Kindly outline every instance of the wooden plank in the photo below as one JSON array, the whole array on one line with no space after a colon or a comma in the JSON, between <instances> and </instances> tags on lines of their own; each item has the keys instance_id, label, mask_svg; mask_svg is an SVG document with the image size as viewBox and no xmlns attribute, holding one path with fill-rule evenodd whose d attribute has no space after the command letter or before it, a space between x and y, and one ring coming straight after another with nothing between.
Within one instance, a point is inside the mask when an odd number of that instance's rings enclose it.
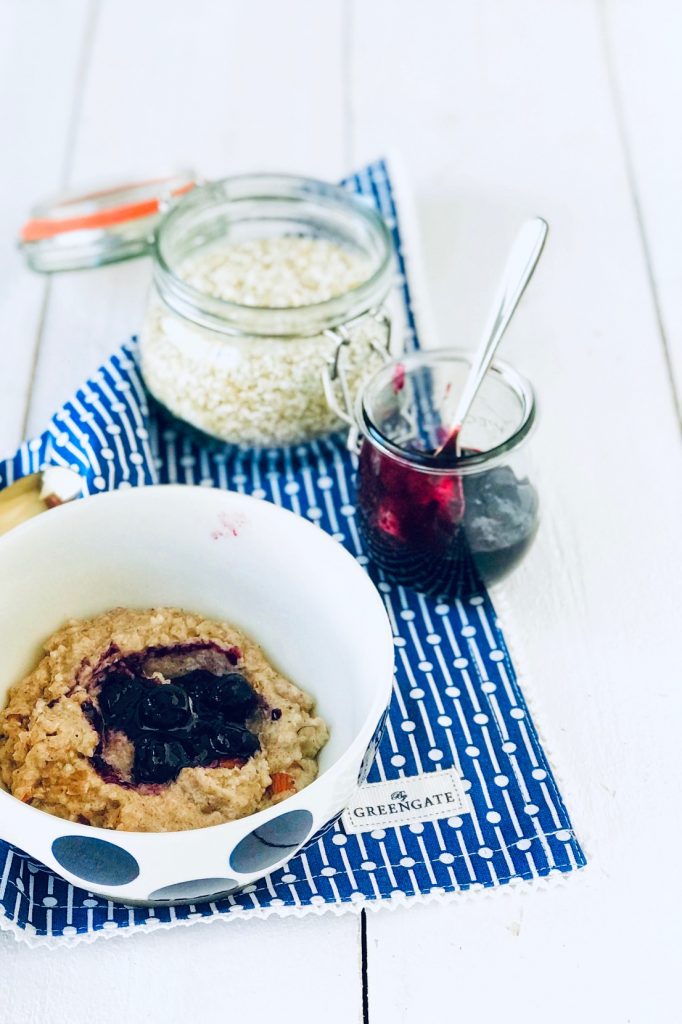
<instances>
[{"instance_id":1,"label":"wooden plank","mask_svg":"<svg viewBox=\"0 0 682 1024\"><path fill-rule=\"evenodd\" d=\"M321 5L311 0L282 5L273 0L236 5L204 0L187 4L153 0L143 5L130 0L102 4L71 166L71 184L151 176L167 168L192 166L208 178L254 170L282 170L335 178L346 168L342 5L340 0ZM141 327L150 277L148 259L91 272L63 275L55 282L49 306L30 416L31 430L37 430L46 417L112 349Z\"/></svg>"},{"instance_id":2,"label":"wooden plank","mask_svg":"<svg viewBox=\"0 0 682 1024\"><path fill-rule=\"evenodd\" d=\"M342 65L342 4L300 0L287 6L265 1L238 5L205 2L108 0L101 4L70 164L70 184L156 172L160 167L191 163L209 177L250 169L281 169L336 177L345 169L345 110ZM361 1004L358 919L353 915L338 919L333 916L233 923L136 937L130 942L99 942L78 952L28 950L0 935L9 968L0 975L0 1004L8 1005L7 1020L86 1022L95 1010L98 1022L158 1017L160 1007L169 1022L199 1016L211 1021L222 1015L257 1018L274 1005L281 1023L300 1021L302 1006L329 1006L340 1021L357 1019ZM149 280L149 263L136 261L119 266L55 277L47 309L30 419L34 431L114 346L140 327Z\"/></svg>"},{"instance_id":3,"label":"wooden plank","mask_svg":"<svg viewBox=\"0 0 682 1024\"><path fill-rule=\"evenodd\" d=\"M0 205L0 328L3 338L3 371L0 375L0 451L10 452L20 440L32 374L35 349L41 326L47 286L46 279L30 274L16 245L18 231L33 203L58 189L63 176L69 126L80 66L79 61L86 29L87 0L66 0L58 5L46 4L38 0L0 4L0 119L5 140L3 151L3 190Z\"/></svg>"},{"instance_id":4,"label":"wooden plank","mask_svg":"<svg viewBox=\"0 0 682 1024\"><path fill-rule=\"evenodd\" d=\"M461 1017L537 1019L669 1020L678 893L663 881L673 875L680 825L669 810L676 799L674 758L682 715L673 665L681 592L679 574L681 492L674 408L611 96L596 5L590 3L496 2L433 4L417 11L407 0L355 4L351 45L354 117L353 160L358 162L394 144L401 146L416 188L428 277L441 343L473 345L517 222L537 211L553 226L546 256L504 344L504 354L531 377L540 395L542 419L533 443L545 507L544 525L534 552L501 594L509 608L508 631L527 671L526 692L538 699L538 721L564 781L563 791L592 861L587 873L563 889L368 916L370 1020L439 1019L448 1005ZM662 37L669 27L648 18L647 31Z\"/></svg>"},{"instance_id":5,"label":"wooden plank","mask_svg":"<svg viewBox=\"0 0 682 1024\"><path fill-rule=\"evenodd\" d=\"M120 1020L165 1022L216 1021L263 1020L274 1013L281 1024L300 1024L308 1012L302 1007L321 1006L330 1020L348 1022L358 1020L360 1000L352 970L355 966L354 937L358 922L353 914L343 919L269 919L265 921L236 921L197 925L123 939L116 937L71 949L29 948L16 944L10 936L0 932L0 992L6 1024L120 1024Z\"/></svg>"},{"instance_id":6,"label":"wooden plank","mask_svg":"<svg viewBox=\"0 0 682 1024\"><path fill-rule=\"evenodd\" d=\"M682 422L682 264L680 258L680 240L682 236L682 204L679 199L682 176L682 139L676 125L682 105L682 79L679 68L679 50L682 37L682 7L667 0L629 0L625 3L608 0L603 8L606 56L609 64L615 103L641 231L644 251L673 382L677 395L678 415Z\"/></svg>"}]
</instances>

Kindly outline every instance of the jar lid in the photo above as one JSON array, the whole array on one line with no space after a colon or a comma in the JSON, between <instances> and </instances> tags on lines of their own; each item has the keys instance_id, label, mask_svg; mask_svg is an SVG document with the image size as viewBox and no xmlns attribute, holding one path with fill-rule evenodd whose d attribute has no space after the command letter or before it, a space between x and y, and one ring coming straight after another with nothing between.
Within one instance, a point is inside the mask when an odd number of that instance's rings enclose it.
<instances>
[{"instance_id":1,"label":"jar lid","mask_svg":"<svg viewBox=\"0 0 682 1024\"><path fill-rule=\"evenodd\" d=\"M52 272L93 267L145 254L151 249L156 224L173 199L189 191L197 181L197 175L189 169L168 175L137 182L118 184L79 194L64 194L42 202L32 209L30 218L21 228L19 242L29 264L35 271Z\"/></svg>"}]
</instances>

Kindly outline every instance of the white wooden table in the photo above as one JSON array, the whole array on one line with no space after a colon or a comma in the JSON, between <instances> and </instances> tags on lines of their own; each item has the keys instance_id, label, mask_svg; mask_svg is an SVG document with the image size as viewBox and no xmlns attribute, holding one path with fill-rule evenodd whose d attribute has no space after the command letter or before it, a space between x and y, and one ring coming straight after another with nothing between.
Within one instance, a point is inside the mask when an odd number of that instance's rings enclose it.
<instances>
[{"instance_id":1,"label":"white wooden table","mask_svg":"<svg viewBox=\"0 0 682 1024\"><path fill-rule=\"evenodd\" d=\"M402 149L414 184L431 294L441 343L473 344L507 245L520 218L539 211L553 229L543 264L505 343L505 353L538 387L544 416L535 441L547 513L538 545L505 591L511 608L508 627L528 675L525 686L591 864L563 888L357 916L220 923L54 951L28 948L0 933L0 1017L9 1024L260 1019L268 1007L280 1024L308 1019L379 1024L421 1020L663 1022L678 1020L680 803L679 786L682 484L678 418L682 380L682 143L680 134L682 9L676 0L312 0L0 0L0 116L4 141L0 201L0 449L8 451L40 425L104 355L139 326L149 275L146 261L47 280L27 272L13 245L17 228L32 201L61 187L191 163L208 177L255 169L287 169L333 179L390 147Z\"/></svg>"}]
</instances>

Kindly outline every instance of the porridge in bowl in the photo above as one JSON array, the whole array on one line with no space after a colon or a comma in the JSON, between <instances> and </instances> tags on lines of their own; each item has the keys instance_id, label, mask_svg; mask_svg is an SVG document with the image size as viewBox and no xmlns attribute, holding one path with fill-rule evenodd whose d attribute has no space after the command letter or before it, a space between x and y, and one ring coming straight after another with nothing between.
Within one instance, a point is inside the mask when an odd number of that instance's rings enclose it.
<instances>
[{"instance_id":1,"label":"porridge in bowl","mask_svg":"<svg viewBox=\"0 0 682 1024\"><path fill-rule=\"evenodd\" d=\"M34 670L11 689L8 704L0 714L0 781L21 801L71 821L125 831L161 832L200 828L232 821L280 802L311 783L318 774L317 756L329 737L326 723L315 714L314 699L276 671L255 642L232 626L172 607L137 611L119 608L88 620L72 620L45 642L45 653Z\"/></svg>"}]
</instances>

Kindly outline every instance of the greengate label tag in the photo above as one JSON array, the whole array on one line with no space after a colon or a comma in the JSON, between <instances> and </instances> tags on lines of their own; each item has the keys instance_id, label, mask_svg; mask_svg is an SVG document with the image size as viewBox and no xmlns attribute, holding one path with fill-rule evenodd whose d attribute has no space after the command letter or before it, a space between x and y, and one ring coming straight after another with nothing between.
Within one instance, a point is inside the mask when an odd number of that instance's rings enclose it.
<instances>
[{"instance_id":1,"label":"greengate label tag","mask_svg":"<svg viewBox=\"0 0 682 1024\"><path fill-rule=\"evenodd\" d=\"M385 782L366 784L358 788L343 815L342 822L347 832L356 833L470 813L468 797L463 788L462 781L455 770L446 770Z\"/></svg>"}]
</instances>

